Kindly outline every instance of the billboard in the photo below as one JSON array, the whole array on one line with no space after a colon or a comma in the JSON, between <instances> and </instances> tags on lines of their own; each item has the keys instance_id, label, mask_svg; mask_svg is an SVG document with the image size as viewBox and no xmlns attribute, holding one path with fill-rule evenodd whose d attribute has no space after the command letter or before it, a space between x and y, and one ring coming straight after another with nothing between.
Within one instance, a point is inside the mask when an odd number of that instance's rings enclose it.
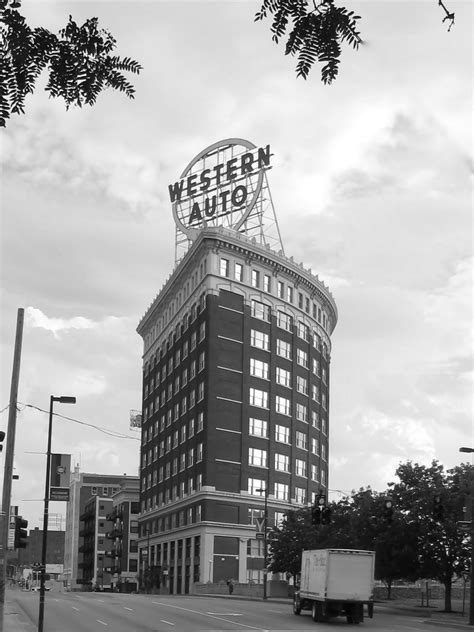
<instances>
[{"instance_id":1,"label":"billboard","mask_svg":"<svg viewBox=\"0 0 474 632\"><path fill-rule=\"evenodd\" d=\"M71 455L67 454L51 454L50 483L49 500L54 501L69 501L70 467Z\"/></svg>"},{"instance_id":2,"label":"billboard","mask_svg":"<svg viewBox=\"0 0 474 632\"><path fill-rule=\"evenodd\" d=\"M130 430L139 430L141 429L142 421L142 415L141 411L135 410L130 410L130 424L129 426Z\"/></svg>"},{"instance_id":3,"label":"billboard","mask_svg":"<svg viewBox=\"0 0 474 632\"><path fill-rule=\"evenodd\" d=\"M265 170L269 169L271 159L270 144L260 148L245 139L231 138L217 142L200 152L188 165L181 174L180 180L169 185L169 194L175 220L178 228L192 240L198 230L206 226L223 226L237 230L244 224L261 194Z\"/></svg>"}]
</instances>

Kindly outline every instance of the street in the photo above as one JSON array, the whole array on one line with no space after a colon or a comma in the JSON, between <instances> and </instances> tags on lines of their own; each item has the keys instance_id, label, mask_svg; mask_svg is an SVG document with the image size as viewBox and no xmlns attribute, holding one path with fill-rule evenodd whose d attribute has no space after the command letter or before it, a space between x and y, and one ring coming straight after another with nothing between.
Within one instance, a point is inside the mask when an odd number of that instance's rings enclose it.
<instances>
[{"instance_id":1,"label":"street","mask_svg":"<svg viewBox=\"0 0 474 632\"><path fill-rule=\"evenodd\" d=\"M253 630L263 632L295 632L303 630L324 630L347 629L345 618L332 619L330 623L314 623L309 613L303 613L299 616L294 616L290 604L269 601L263 602L237 599L185 596L137 595L102 593L69 593L53 592L46 595L44 632L88 632L110 628L117 632L212 632ZM427 629L423 617L407 614L395 614L376 609L373 620L366 618L361 629L375 632L413 632ZM37 621L39 598L39 593L14 591L12 595L34 625Z\"/></svg>"}]
</instances>

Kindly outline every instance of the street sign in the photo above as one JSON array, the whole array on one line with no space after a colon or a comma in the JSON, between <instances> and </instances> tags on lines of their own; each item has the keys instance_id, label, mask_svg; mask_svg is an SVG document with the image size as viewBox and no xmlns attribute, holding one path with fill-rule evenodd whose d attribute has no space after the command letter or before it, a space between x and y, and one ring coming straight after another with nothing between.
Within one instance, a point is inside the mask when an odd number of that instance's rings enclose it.
<instances>
[{"instance_id":1,"label":"street sign","mask_svg":"<svg viewBox=\"0 0 474 632\"><path fill-rule=\"evenodd\" d=\"M256 535L256 539L259 540L264 539L265 537L265 536L264 532L257 532Z\"/></svg>"}]
</instances>

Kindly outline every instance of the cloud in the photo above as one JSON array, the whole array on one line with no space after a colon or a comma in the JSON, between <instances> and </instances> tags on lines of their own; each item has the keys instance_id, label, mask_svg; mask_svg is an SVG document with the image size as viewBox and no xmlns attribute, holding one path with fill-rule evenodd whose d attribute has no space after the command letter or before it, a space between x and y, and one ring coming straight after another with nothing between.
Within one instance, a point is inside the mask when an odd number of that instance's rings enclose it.
<instances>
[{"instance_id":1,"label":"cloud","mask_svg":"<svg viewBox=\"0 0 474 632\"><path fill-rule=\"evenodd\" d=\"M26 327L39 328L45 329L52 332L57 337L58 337L59 332L66 332L70 330L91 329L98 325L91 320L80 316L67 319L59 318L50 318L43 313L40 309L32 307L28 307L25 312L25 321Z\"/></svg>"}]
</instances>

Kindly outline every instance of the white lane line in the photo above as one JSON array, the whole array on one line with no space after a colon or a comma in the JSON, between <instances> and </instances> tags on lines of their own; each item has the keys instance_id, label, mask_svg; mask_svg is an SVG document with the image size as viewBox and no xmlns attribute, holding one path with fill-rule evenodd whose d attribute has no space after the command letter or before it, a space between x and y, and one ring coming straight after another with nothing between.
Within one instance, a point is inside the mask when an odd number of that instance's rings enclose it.
<instances>
[{"instance_id":1,"label":"white lane line","mask_svg":"<svg viewBox=\"0 0 474 632\"><path fill-rule=\"evenodd\" d=\"M170 625L174 626L175 624L171 622L164 620L160 620L160 621L169 625Z\"/></svg>"},{"instance_id":2,"label":"white lane line","mask_svg":"<svg viewBox=\"0 0 474 632\"><path fill-rule=\"evenodd\" d=\"M257 627L248 625L238 622L227 620L225 618L214 615L210 615L205 612L198 611L187 608L181 607L164 602L152 601L152 603L157 605L164 606L177 609L194 614L197 614L203 616L207 616L214 619L226 621L228 623L232 623L235 625L241 626L248 629L267 632L265 628Z\"/></svg>"},{"instance_id":3,"label":"white lane line","mask_svg":"<svg viewBox=\"0 0 474 632\"><path fill-rule=\"evenodd\" d=\"M105 626L109 626L107 625L109 624L101 620L97 619L96 621Z\"/></svg>"},{"instance_id":4,"label":"white lane line","mask_svg":"<svg viewBox=\"0 0 474 632\"><path fill-rule=\"evenodd\" d=\"M72 606L72 610L73 609L77 611L79 611L79 608L78 608L74 606Z\"/></svg>"},{"instance_id":5,"label":"white lane line","mask_svg":"<svg viewBox=\"0 0 474 632\"><path fill-rule=\"evenodd\" d=\"M223 612L207 612L206 614L210 615L225 616L243 616L242 613Z\"/></svg>"},{"instance_id":6,"label":"white lane line","mask_svg":"<svg viewBox=\"0 0 474 632\"><path fill-rule=\"evenodd\" d=\"M124 606L123 608L129 611L133 611L133 609L129 607Z\"/></svg>"}]
</instances>

